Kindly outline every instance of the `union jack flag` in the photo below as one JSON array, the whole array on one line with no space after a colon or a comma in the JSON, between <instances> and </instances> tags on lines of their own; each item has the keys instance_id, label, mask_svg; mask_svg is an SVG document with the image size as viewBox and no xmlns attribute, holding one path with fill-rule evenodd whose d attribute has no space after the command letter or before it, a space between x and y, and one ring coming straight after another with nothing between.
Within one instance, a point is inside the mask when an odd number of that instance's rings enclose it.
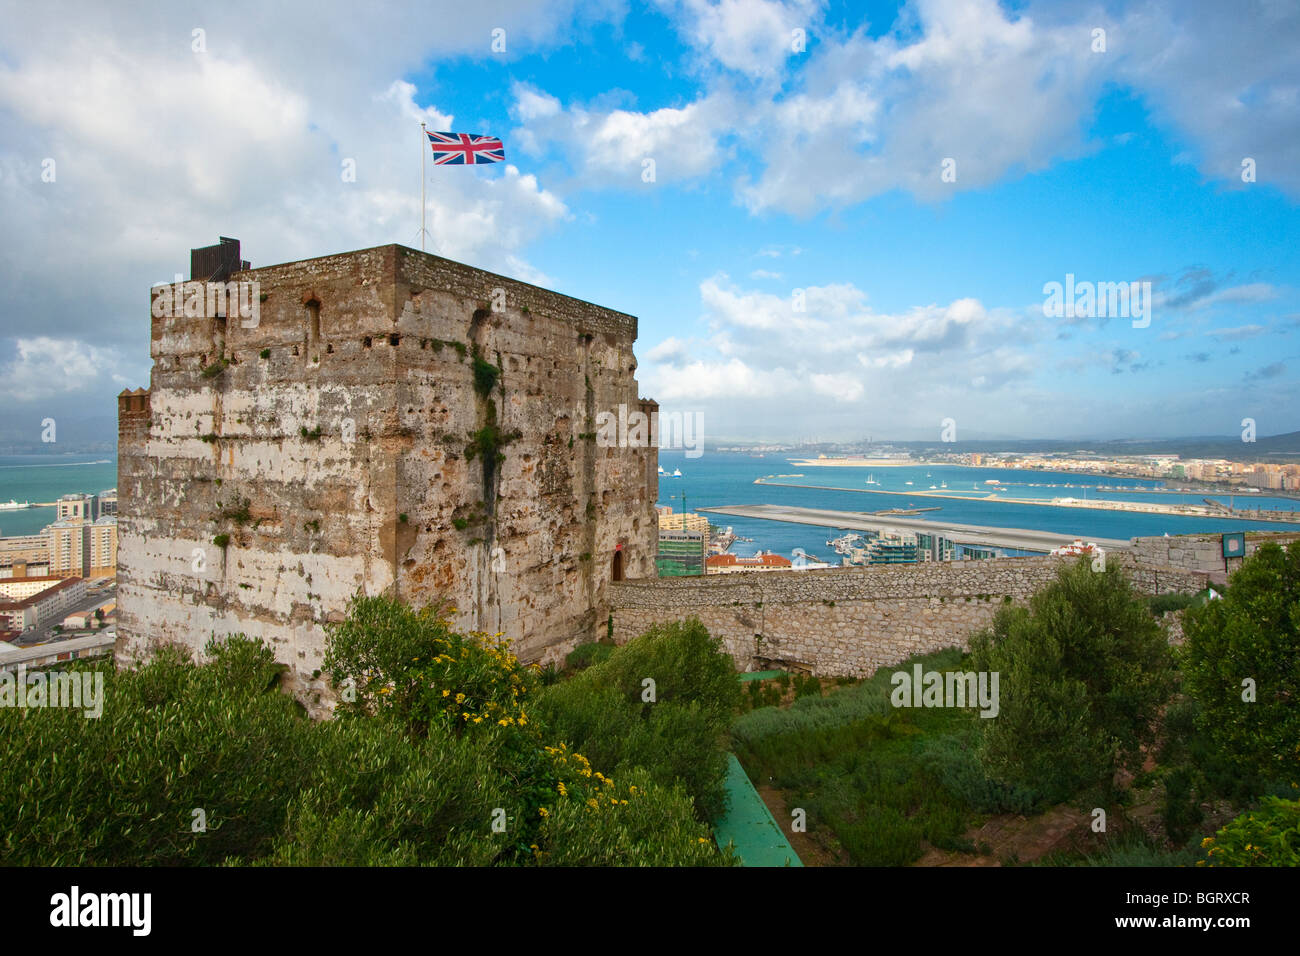
<instances>
[{"instance_id":1,"label":"union jack flag","mask_svg":"<svg viewBox=\"0 0 1300 956\"><path fill-rule=\"evenodd\" d=\"M502 141L498 138L473 134L426 131L434 153L434 164L441 165L483 164L504 161L504 147Z\"/></svg>"}]
</instances>

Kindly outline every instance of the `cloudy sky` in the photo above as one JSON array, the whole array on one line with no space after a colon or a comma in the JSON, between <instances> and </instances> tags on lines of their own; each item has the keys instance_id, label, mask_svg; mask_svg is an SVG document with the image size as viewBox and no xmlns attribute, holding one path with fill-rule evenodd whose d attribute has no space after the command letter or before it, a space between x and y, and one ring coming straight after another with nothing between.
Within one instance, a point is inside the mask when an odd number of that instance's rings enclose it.
<instances>
[{"instance_id":1,"label":"cloudy sky","mask_svg":"<svg viewBox=\"0 0 1300 956\"><path fill-rule=\"evenodd\" d=\"M148 383L149 286L188 268L188 249L236 235L255 266L393 242L419 247L420 119L432 128L501 135L506 164L428 170L430 251L638 315L641 390L668 410L701 413L708 439L938 439L941 419L954 418L959 438L1232 435L1252 416L1262 436L1300 429L1300 6L1293 2L1009 3L963 0L874 3L756 0L355 3L232 3L0 3L6 27L0 37L0 396L4 435L39 433L41 418L112 414L115 392ZM1150 283L1149 322L1107 314L1045 315L1046 284Z\"/></svg>"}]
</instances>

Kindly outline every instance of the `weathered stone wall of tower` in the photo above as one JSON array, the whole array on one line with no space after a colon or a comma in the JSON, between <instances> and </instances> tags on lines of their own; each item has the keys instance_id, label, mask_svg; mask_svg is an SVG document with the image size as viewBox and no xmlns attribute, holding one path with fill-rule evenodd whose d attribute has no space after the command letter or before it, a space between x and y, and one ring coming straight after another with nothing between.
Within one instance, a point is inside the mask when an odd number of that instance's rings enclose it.
<instances>
[{"instance_id":1,"label":"weathered stone wall of tower","mask_svg":"<svg viewBox=\"0 0 1300 956\"><path fill-rule=\"evenodd\" d=\"M232 280L260 284L259 319L154 315L147 429L123 423L119 459L119 658L127 660L163 640L200 648L210 635L238 632L264 637L291 666L302 691L321 662L325 622L340 619L352 594L388 592L419 606L445 597L461 627L505 633L525 659L546 659L599 628L616 560L627 578L654 576L656 457L654 448L602 448L594 440L596 414L623 405L652 411L636 394L635 318L403 247L389 246L236 273Z\"/></svg>"}]
</instances>

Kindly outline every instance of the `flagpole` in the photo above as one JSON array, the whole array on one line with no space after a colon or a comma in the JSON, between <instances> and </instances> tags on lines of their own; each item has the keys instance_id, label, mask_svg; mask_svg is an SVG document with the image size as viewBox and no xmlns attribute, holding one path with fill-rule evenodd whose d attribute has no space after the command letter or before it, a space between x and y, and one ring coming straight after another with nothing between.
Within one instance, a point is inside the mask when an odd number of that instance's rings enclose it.
<instances>
[{"instance_id":1,"label":"flagpole","mask_svg":"<svg viewBox=\"0 0 1300 956\"><path fill-rule=\"evenodd\" d=\"M425 156L424 152L425 146L428 140L426 129L426 124L423 120L420 125L422 130L421 143L421 172L422 176L421 197L421 252L425 251L425 238L426 234L425 225L425 212L426 208L425 189L426 174L425 171Z\"/></svg>"}]
</instances>

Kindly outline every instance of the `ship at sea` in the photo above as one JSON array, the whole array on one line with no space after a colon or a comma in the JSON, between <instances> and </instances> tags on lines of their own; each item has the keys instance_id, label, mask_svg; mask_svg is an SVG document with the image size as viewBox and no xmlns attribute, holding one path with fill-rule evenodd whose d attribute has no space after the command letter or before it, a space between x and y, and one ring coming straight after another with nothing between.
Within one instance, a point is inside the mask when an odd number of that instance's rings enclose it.
<instances>
[{"instance_id":1,"label":"ship at sea","mask_svg":"<svg viewBox=\"0 0 1300 956\"><path fill-rule=\"evenodd\" d=\"M0 503L0 511L10 511L26 509L32 507L31 503L27 501L20 503L12 499L6 503Z\"/></svg>"}]
</instances>

